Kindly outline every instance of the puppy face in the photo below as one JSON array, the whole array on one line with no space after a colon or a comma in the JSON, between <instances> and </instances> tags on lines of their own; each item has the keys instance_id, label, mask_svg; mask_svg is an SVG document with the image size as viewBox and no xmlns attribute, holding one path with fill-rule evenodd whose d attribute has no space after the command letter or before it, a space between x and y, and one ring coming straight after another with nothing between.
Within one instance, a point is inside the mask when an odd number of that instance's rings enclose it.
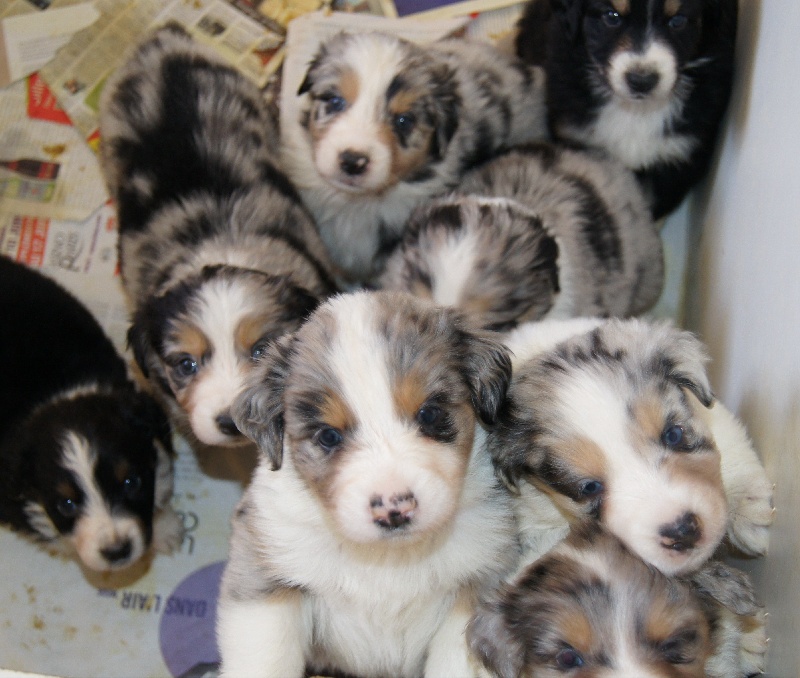
<instances>
[{"instance_id":1,"label":"puppy face","mask_svg":"<svg viewBox=\"0 0 800 678\"><path fill-rule=\"evenodd\" d=\"M288 457L291 466L346 540L358 543L372 543L393 539L418 540L448 527L456 510L471 454L476 420L491 421L495 416L510 377L510 363L503 347L487 334L468 328L458 315L404 295L361 293L336 297L319 308L293 337L285 337L262 358L254 384L241 398L234 417L242 430L257 442L276 468Z\"/></svg>"},{"instance_id":2,"label":"puppy face","mask_svg":"<svg viewBox=\"0 0 800 678\"><path fill-rule=\"evenodd\" d=\"M558 246L554 238L545 231L539 218L514 201L466 196L462 198L445 198L434 201L417 210L409 223L403 243L388 260L381 285L389 289L403 290L443 305L454 306L467 313L479 326L495 330L511 329L520 321L540 318L550 309L559 290Z\"/></svg>"},{"instance_id":3,"label":"puppy face","mask_svg":"<svg viewBox=\"0 0 800 678\"><path fill-rule=\"evenodd\" d=\"M283 333L294 330L317 303L316 297L279 276L270 276L259 272L222 266L205 268L202 273L177 285L164 294L151 300L137 315L129 334L136 358L146 375L153 375L165 393L173 397L186 417L194 435L205 445L239 445L247 442L233 423L230 412L231 404L244 387L246 377L268 344Z\"/></svg>"},{"instance_id":4,"label":"puppy face","mask_svg":"<svg viewBox=\"0 0 800 678\"><path fill-rule=\"evenodd\" d=\"M598 89L626 101L644 104L662 105L680 85L681 74L697 55L702 35L702 19L704 3L700 0L588 0L583 3L571 3L577 12L583 4L581 21L586 50L596 69Z\"/></svg>"},{"instance_id":5,"label":"puppy face","mask_svg":"<svg viewBox=\"0 0 800 678\"><path fill-rule=\"evenodd\" d=\"M502 678L562 678L566 676L592 678L701 678L705 676L704 665L712 650L712 618L708 608L688 584L668 577L649 567L630 552L614 537L596 528L576 530L546 556L530 565L480 609L468 627L467 635L472 649L490 670Z\"/></svg>"},{"instance_id":6,"label":"puppy face","mask_svg":"<svg viewBox=\"0 0 800 678\"><path fill-rule=\"evenodd\" d=\"M165 416L149 397L131 392L127 393L99 393L79 394L42 407L27 423L20 437L22 465L26 466L23 510L32 529L42 540L55 542L62 539L68 553L75 553L83 564L95 571L106 571L124 568L141 558L152 540L156 474L159 461L168 463L169 429Z\"/></svg>"},{"instance_id":7,"label":"puppy face","mask_svg":"<svg viewBox=\"0 0 800 678\"><path fill-rule=\"evenodd\" d=\"M703 365L706 358L699 343L689 334L664 325L649 325L643 322L611 320L592 331L520 365L510 391L511 405L499 429L490 436L490 447L500 470L514 482L525 477L549 494L567 516L596 518L638 555L668 574L689 571L709 558L726 530L727 508L720 472L720 457L706 419L705 408L713 402Z\"/></svg>"},{"instance_id":8,"label":"puppy face","mask_svg":"<svg viewBox=\"0 0 800 678\"><path fill-rule=\"evenodd\" d=\"M355 193L380 193L400 182L426 177L426 167L440 158L456 127L458 102L452 72L447 66L411 43L383 34L341 35L324 44L312 63L298 94L308 94L310 102L302 121L310 136L315 165L320 175L335 189Z\"/></svg>"}]
</instances>

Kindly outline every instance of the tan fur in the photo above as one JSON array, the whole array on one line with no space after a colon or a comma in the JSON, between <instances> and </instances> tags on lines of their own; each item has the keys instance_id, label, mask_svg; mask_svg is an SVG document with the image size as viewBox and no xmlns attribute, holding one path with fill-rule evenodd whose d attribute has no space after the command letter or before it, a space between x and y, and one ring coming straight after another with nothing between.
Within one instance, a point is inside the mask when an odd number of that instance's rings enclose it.
<instances>
[{"instance_id":1,"label":"tan fur","mask_svg":"<svg viewBox=\"0 0 800 678\"><path fill-rule=\"evenodd\" d=\"M664 13L666 17L672 17L679 13L681 6L681 0L665 0L664 7Z\"/></svg>"}]
</instances>

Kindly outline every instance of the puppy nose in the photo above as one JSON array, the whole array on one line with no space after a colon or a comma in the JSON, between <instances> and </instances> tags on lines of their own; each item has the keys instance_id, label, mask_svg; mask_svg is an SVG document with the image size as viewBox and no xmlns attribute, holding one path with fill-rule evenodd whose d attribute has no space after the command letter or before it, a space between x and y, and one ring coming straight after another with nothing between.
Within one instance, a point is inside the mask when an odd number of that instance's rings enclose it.
<instances>
[{"instance_id":1,"label":"puppy nose","mask_svg":"<svg viewBox=\"0 0 800 678\"><path fill-rule=\"evenodd\" d=\"M676 522L670 525L665 525L660 528L659 533L664 539L662 542L663 547L680 552L693 549L702 536L700 520L696 514L688 512L679 517Z\"/></svg>"},{"instance_id":2,"label":"puppy nose","mask_svg":"<svg viewBox=\"0 0 800 678\"><path fill-rule=\"evenodd\" d=\"M219 430L224 434L230 436L237 436L241 434L231 417L227 414L221 414L216 417L216 423Z\"/></svg>"},{"instance_id":3,"label":"puppy nose","mask_svg":"<svg viewBox=\"0 0 800 678\"><path fill-rule=\"evenodd\" d=\"M343 171L349 175L354 176L363 174L367 169L369 162L369 157L361 153L349 150L345 150L339 155L340 166Z\"/></svg>"},{"instance_id":4,"label":"puppy nose","mask_svg":"<svg viewBox=\"0 0 800 678\"><path fill-rule=\"evenodd\" d=\"M132 550L132 544L130 540L126 539L121 543L101 549L100 554L110 563L116 563L124 560L130 557Z\"/></svg>"},{"instance_id":5,"label":"puppy nose","mask_svg":"<svg viewBox=\"0 0 800 678\"><path fill-rule=\"evenodd\" d=\"M659 79L658 72L646 70L631 70L626 73L625 78L631 93L644 95L649 93L657 86Z\"/></svg>"},{"instance_id":6,"label":"puppy nose","mask_svg":"<svg viewBox=\"0 0 800 678\"><path fill-rule=\"evenodd\" d=\"M394 494L387 499L380 495L373 495L369 501L374 523L387 530L393 530L404 526L411 522L417 503L413 493L409 492Z\"/></svg>"}]
</instances>

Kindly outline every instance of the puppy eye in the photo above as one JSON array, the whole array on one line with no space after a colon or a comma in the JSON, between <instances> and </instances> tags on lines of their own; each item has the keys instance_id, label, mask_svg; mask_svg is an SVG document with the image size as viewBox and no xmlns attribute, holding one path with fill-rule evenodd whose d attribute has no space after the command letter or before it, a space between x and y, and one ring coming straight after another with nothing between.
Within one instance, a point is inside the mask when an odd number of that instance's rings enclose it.
<instances>
[{"instance_id":1,"label":"puppy eye","mask_svg":"<svg viewBox=\"0 0 800 678\"><path fill-rule=\"evenodd\" d=\"M584 660L578 652L572 648L568 647L561 650L556 656L556 663L559 669L571 669L583 666Z\"/></svg>"},{"instance_id":2,"label":"puppy eye","mask_svg":"<svg viewBox=\"0 0 800 678\"><path fill-rule=\"evenodd\" d=\"M264 341L260 341L253 346L251 350L251 357L253 360L257 360L266 353L268 346L268 342Z\"/></svg>"},{"instance_id":3,"label":"puppy eye","mask_svg":"<svg viewBox=\"0 0 800 678\"><path fill-rule=\"evenodd\" d=\"M697 633L693 630L689 630L684 632L665 641L659 645L659 651L666 661L672 664L684 664L691 663L694 659L692 649L698 638Z\"/></svg>"},{"instance_id":4,"label":"puppy eye","mask_svg":"<svg viewBox=\"0 0 800 678\"><path fill-rule=\"evenodd\" d=\"M402 113L394 116L393 121L393 125L395 130L399 136L404 137L410 133L416 124L416 117L411 113Z\"/></svg>"},{"instance_id":5,"label":"puppy eye","mask_svg":"<svg viewBox=\"0 0 800 678\"><path fill-rule=\"evenodd\" d=\"M325 104L325 110L326 114L331 114L341 112L346 106L346 100L338 95L330 94L321 97Z\"/></svg>"},{"instance_id":6,"label":"puppy eye","mask_svg":"<svg viewBox=\"0 0 800 678\"><path fill-rule=\"evenodd\" d=\"M181 359L174 365L174 369L177 374L182 377L188 377L194 375L198 370L198 364L196 360L190 356L186 356Z\"/></svg>"},{"instance_id":7,"label":"puppy eye","mask_svg":"<svg viewBox=\"0 0 800 678\"><path fill-rule=\"evenodd\" d=\"M582 482L579 490L582 497L594 497L602 493L604 487L602 482L595 480L587 480Z\"/></svg>"},{"instance_id":8,"label":"puppy eye","mask_svg":"<svg viewBox=\"0 0 800 678\"><path fill-rule=\"evenodd\" d=\"M324 427L316 435L316 441L326 452L330 452L342 442L343 438L340 432L333 428L329 427Z\"/></svg>"},{"instance_id":9,"label":"puppy eye","mask_svg":"<svg viewBox=\"0 0 800 678\"><path fill-rule=\"evenodd\" d=\"M671 425L664 429L661 438L664 445L671 448L677 448L684 440L684 428L678 425Z\"/></svg>"},{"instance_id":10,"label":"puppy eye","mask_svg":"<svg viewBox=\"0 0 800 678\"><path fill-rule=\"evenodd\" d=\"M677 14L669 19L668 25L671 29L676 30L680 30L684 28L687 24L688 20L686 16L681 14Z\"/></svg>"},{"instance_id":11,"label":"puppy eye","mask_svg":"<svg viewBox=\"0 0 800 678\"><path fill-rule=\"evenodd\" d=\"M602 19L605 25L611 28L615 28L619 27L622 23L622 17L617 11L613 10L608 10L602 14Z\"/></svg>"},{"instance_id":12,"label":"puppy eye","mask_svg":"<svg viewBox=\"0 0 800 678\"><path fill-rule=\"evenodd\" d=\"M78 504L75 500L68 498L61 498L56 504L56 510L62 515L69 518L74 517L77 513L79 508Z\"/></svg>"},{"instance_id":13,"label":"puppy eye","mask_svg":"<svg viewBox=\"0 0 800 678\"><path fill-rule=\"evenodd\" d=\"M425 405L417 412L416 417L417 420L420 425L429 427L434 425L439 422L444 412L438 406L432 405Z\"/></svg>"},{"instance_id":14,"label":"puppy eye","mask_svg":"<svg viewBox=\"0 0 800 678\"><path fill-rule=\"evenodd\" d=\"M142 478L138 475L135 474L125 478L122 484L124 494L129 498L135 498L138 494L142 486Z\"/></svg>"}]
</instances>

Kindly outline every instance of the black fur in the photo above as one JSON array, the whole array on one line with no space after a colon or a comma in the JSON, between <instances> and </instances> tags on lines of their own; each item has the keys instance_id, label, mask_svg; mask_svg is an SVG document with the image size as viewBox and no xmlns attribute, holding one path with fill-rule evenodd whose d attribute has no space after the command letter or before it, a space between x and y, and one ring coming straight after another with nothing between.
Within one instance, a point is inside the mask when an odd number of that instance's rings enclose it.
<instances>
[{"instance_id":1,"label":"black fur","mask_svg":"<svg viewBox=\"0 0 800 678\"><path fill-rule=\"evenodd\" d=\"M564 125L583 130L592 126L602 110L615 96L599 73L614 50L622 43L640 46L649 30L672 49L678 64L679 82L671 95L671 102L679 98L678 113L664 132L666 137L689 136L696 142L693 149L669 161L657 160L644 166L631 166L649 197L654 218L665 216L676 208L690 190L708 171L720 125L730 97L737 26L737 0L682 0L678 13L688 19L680 30L671 29L663 12L663 0L631 0L631 10L619 26L610 28L603 24L603 13L614 9L608 0L529 0L520 23L516 44L518 55L529 63L543 65L547 72L548 115L551 131L555 137L568 141L581 141L564 129ZM605 145L603 139L595 139L595 144L616 156L613 144Z\"/></svg>"},{"instance_id":2,"label":"black fur","mask_svg":"<svg viewBox=\"0 0 800 678\"><path fill-rule=\"evenodd\" d=\"M80 302L58 284L35 271L4 257L0 257L0 363L4 375L0 383L0 521L16 529L45 540L58 537L37 531L24 508L30 501L41 506L60 535L69 536L79 516L82 493L69 471L60 464L64 435L71 431L89 441L97 456L93 479L110 506L137 517L141 521L146 544L152 539L157 453L154 441L171 452L170 428L165 415L153 399L137 390L127 376L125 363L90 312ZM78 513L67 517L57 506L66 496L79 505ZM135 492L123 481L134 478L141 485ZM63 396L81 387L92 387L79 395ZM127 470L125 480L116 472L123 465Z\"/></svg>"}]
</instances>

